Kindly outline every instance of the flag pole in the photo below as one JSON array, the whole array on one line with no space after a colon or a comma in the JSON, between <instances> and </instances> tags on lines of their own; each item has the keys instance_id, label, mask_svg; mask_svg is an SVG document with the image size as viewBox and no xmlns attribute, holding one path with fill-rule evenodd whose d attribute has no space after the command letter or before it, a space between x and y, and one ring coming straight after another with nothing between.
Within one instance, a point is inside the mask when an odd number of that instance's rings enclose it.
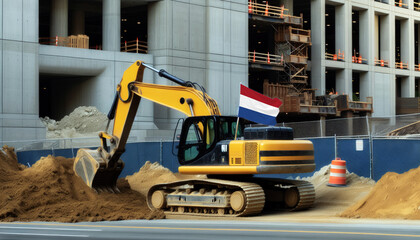
<instances>
[{"instance_id":1,"label":"flag pole","mask_svg":"<svg viewBox=\"0 0 420 240\"><path fill-rule=\"evenodd\" d=\"M235 131L235 135L234 140L237 140L237 135L239 123L239 105L238 107L238 112L237 116L238 114L236 125ZM242 82L240 82L240 86L239 88L241 89ZM239 91L240 93L242 92L240 91Z\"/></svg>"},{"instance_id":2,"label":"flag pole","mask_svg":"<svg viewBox=\"0 0 420 240\"><path fill-rule=\"evenodd\" d=\"M239 117L238 115L237 119L235 131L235 136L234 140L237 140L237 135L239 123Z\"/></svg>"}]
</instances>

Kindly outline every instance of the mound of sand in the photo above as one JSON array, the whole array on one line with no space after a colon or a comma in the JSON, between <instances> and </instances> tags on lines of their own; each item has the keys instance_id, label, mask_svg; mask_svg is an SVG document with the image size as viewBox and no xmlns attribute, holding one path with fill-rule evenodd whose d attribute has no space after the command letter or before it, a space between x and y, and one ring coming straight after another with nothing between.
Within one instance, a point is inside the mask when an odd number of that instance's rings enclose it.
<instances>
[{"instance_id":1,"label":"mound of sand","mask_svg":"<svg viewBox=\"0 0 420 240\"><path fill-rule=\"evenodd\" d=\"M47 128L47 138L63 138L86 137L94 137L98 136L98 131L104 131L108 120L105 114L100 111L94 107L81 106L77 108L71 113L59 121L56 121L47 117L41 119L41 120Z\"/></svg>"},{"instance_id":2,"label":"mound of sand","mask_svg":"<svg viewBox=\"0 0 420 240\"><path fill-rule=\"evenodd\" d=\"M132 175L126 177L127 180L131 188L132 189L140 193L145 196L146 196L149 189L154 185L158 183L166 183L178 180L177 176L176 176L168 169L162 166L156 162L152 164L148 160L140 169L140 170Z\"/></svg>"},{"instance_id":3,"label":"mound of sand","mask_svg":"<svg viewBox=\"0 0 420 240\"><path fill-rule=\"evenodd\" d=\"M349 217L380 218L414 219L420 219L420 186L418 183L420 176L420 167L401 174L399 174L392 172L386 173L377 183L370 193L363 199L354 205L345 210L341 215L343 217Z\"/></svg>"},{"instance_id":4,"label":"mound of sand","mask_svg":"<svg viewBox=\"0 0 420 240\"><path fill-rule=\"evenodd\" d=\"M367 195L374 185L375 183L374 181L368 178L362 177L354 173L347 172L346 177L347 183L346 187L333 187L327 186L329 181L330 169L330 165L325 165L327 166L322 167L319 171L315 172L313 176L302 179L310 182L314 185L316 194L315 207L314 206L315 211L320 211L324 210L328 211L331 216L337 215L343 211L346 208L352 205Z\"/></svg>"},{"instance_id":5,"label":"mound of sand","mask_svg":"<svg viewBox=\"0 0 420 240\"><path fill-rule=\"evenodd\" d=\"M412 123L402 127L394 130L388 133L387 136L400 136L420 134L420 121L418 121L413 123Z\"/></svg>"},{"instance_id":6,"label":"mound of sand","mask_svg":"<svg viewBox=\"0 0 420 240\"><path fill-rule=\"evenodd\" d=\"M17 158L12 149L3 146L3 150L0 154L0 221L53 221L68 222L136 219L146 219L165 218L162 212L149 210L143 195L130 189L128 182L122 179L116 184L122 192L118 194L106 193L97 194L91 189L78 177L73 173L73 159L49 156L41 159L30 168L23 168L17 162Z\"/></svg>"},{"instance_id":7,"label":"mound of sand","mask_svg":"<svg viewBox=\"0 0 420 240\"><path fill-rule=\"evenodd\" d=\"M204 175L182 175L178 173L175 173L156 162L152 164L150 161L146 161L146 162L140 169L140 170L132 175L126 177L127 180L131 188L132 189L139 192L146 197L148 191L153 185L163 183L167 183L179 180L190 179L201 179L207 177Z\"/></svg>"}]
</instances>

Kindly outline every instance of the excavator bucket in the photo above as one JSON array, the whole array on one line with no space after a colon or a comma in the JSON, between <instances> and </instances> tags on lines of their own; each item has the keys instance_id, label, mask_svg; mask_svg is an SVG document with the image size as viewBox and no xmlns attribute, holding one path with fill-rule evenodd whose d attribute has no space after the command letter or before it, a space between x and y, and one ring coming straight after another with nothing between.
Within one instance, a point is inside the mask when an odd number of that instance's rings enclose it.
<instances>
[{"instance_id":1,"label":"excavator bucket","mask_svg":"<svg viewBox=\"0 0 420 240\"><path fill-rule=\"evenodd\" d=\"M83 149L79 149L75 160L73 168L75 173L90 187L94 189L99 192L105 192L103 191L114 192L119 192L119 191L116 185L117 180L124 166L124 164L120 158L115 165L111 167L107 165L107 160L103 158L98 150Z\"/></svg>"}]
</instances>

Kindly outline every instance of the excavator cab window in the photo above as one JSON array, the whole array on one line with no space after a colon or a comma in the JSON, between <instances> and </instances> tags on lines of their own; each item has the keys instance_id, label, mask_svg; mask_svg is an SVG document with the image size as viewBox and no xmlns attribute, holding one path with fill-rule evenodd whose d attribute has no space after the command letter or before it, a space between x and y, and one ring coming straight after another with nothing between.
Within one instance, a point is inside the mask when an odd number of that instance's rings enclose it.
<instances>
[{"instance_id":1,"label":"excavator cab window","mask_svg":"<svg viewBox=\"0 0 420 240\"><path fill-rule=\"evenodd\" d=\"M206 144L206 149L209 149L213 144L215 137L215 123L213 119L208 119L207 124Z\"/></svg>"},{"instance_id":2,"label":"excavator cab window","mask_svg":"<svg viewBox=\"0 0 420 240\"><path fill-rule=\"evenodd\" d=\"M235 136L236 124L236 118L226 117L225 118L221 118L221 138L224 140L233 140ZM237 138L241 138L243 134L243 132L244 124L240 120L237 134Z\"/></svg>"},{"instance_id":3,"label":"excavator cab window","mask_svg":"<svg viewBox=\"0 0 420 240\"><path fill-rule=\"evenodd\" d=\"M200 151L200 145L202 145L202 138L200 130L198 123L194 123L189 126L186 138L184 151L184 157L185 161L189 161L195 159L198 155Z\"/></svg>"},{"instance_id":4,"label":"excavator cab window","mask_svg":"<svg viewBox=\"0 0 420 240\"><path fill-rule=\"evenodd\" d=\"M215 142L217 138L217 125L216 121L213 116L207 116L205 117L191 117L186 119L183 125L179 146L178 157L181 164L184 163L193 161L199 158L209 151L214 148Z\"/></svg>"}]
</instances>

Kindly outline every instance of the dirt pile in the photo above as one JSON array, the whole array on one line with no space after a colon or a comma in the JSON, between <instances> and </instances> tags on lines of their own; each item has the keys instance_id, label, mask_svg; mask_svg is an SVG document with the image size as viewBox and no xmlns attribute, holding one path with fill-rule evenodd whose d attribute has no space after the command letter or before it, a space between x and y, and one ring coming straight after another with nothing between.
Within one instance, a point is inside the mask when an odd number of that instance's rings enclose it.
<instances>
[{"instance_id":1,"label":"dirt pile","mask_svg":"<svg viewBox=\"0 0 420 240\"><path fill-rule=\"evenodd\" d=\"M386 173L377 183L370 193L366 197L344 211L341 215L342 217L385 218L410 219L420 219L420 185L418 184L420 177L420 167L401 174L399 174L392 172Z\"/></svg>"},{"instance_id":2,"label":"dirt pile","mask_svg":"<svg viewBox=\"0 0 420 240\"><path fill-rule=\"evenodd\" d=\"M64 138L87 137L97 137L99 131L104 131L108 120L105 114L100 111L94 107L81 106L77 108L71 113L59 121L54 120L47 117L41 119L41 120L47 128L47 138Z\"/></svg>"},{"instance_id":3,"label":"dirt pile","mask_svg":"<svg viewBox=\"0 0 420 240\"><path fill-rule=\"evenodd\" d=\"M132 175L126 177L127 180L131 188L132 189L140 193L146 197L147 193L151 186L155 185L157 183L166 183L178 180L178 178L168 169L155 162L153 164L148 161L140 168L140 170Z\"/></svg>"},{"instance_id":4,"label":"dirt pile","mask_svg":"<svg viewBox=\"0 0 420 240\"><path fill-rule=\"evenodd\" d=\"M416 135L420 134L420 121L418 121L413 123L412 123L403 127L396 129L388 133L387 136L401 136L412 135Z\"/></svg>"},{"instance_id":5,"label":"dirt pile","mask_svg":"<svg viewBox=\"0 0 420 240\"><path fill-rule=\"evenodd\" d=\"M178 173L174 173L168 169L156 162L152 164L151 162L147 161L140 169L140 170L132 175L126 177L127 180L131 188L132 189L139 192L143 195L146 196L149 189L154 185L160 183L167 183L179 180L188 179L196 179L205 178L205 175L182 175Z\"/></svg>"},{"instance_id":6,"label":"dirt pile","mask_svg":"<svg viewBox=\"0 0 420 240\"><path fill-rule=\"evenodd\" d=\"M375 183L374 181L368 178L362 177L354 173L347 172L346 177L347 183L346 187L333 187L327 186L329 181L330 169L330 165L326 165L316 172L314 174L312 177L304 178L302 179L310 182L314 185L316 194L315 207L314 206L315 211L322 211L323 209L329 212L332 216L337 215L343 211L343 210L352 205L367 195L374 185Z\"/></svg>"},{"instance_id":7,"label":"dirt pile","mask_svg":"<svg viewBox=\"0 0 420 240\"><path fill-rule=\"evenodd\" d=\"M147 219L164 218L164 213L157 211L152 211L148 209L144 196L136 191L131 190L127 181L122 179L116 184L122 192L119 194L105 193L97 194L91 189L78 177L74 173L72 168L73 164L73 159L68 159L61 157L55 157L49 156L41 159L30 168L24 168L17 163L16 156L10 148L4 147L0 155L0 221L53 221L68 222L136 219Z\"/></svg>"}]
</instances>

